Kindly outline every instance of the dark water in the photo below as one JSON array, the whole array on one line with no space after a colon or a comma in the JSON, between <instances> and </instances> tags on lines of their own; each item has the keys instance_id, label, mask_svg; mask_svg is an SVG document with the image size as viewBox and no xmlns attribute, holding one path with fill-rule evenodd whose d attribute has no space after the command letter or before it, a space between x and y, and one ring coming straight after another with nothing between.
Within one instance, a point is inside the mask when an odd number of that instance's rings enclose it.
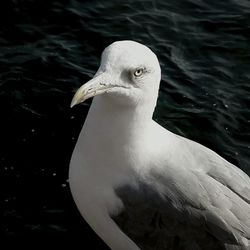
<instances>
[{"instance_id":1,"label":"dark water","mask_svg":"<svg viewBox=\"0 0 250 250\"><path fill-rule=\"evenodd\" d=\"M76 139L87 114L90 102L70 110L69 105L74 92L79 86L90 78L98 67L101 51L114 40L131 39L147 45L157 54L162 66L162 80L159 100L155 118L158 122L172 131L197 141L211 148L250 174L250 37L250 2L246 0L226 0L222 1L188 0L135 1L131 0L113 1L90 1L70 0L57 1L31 0L8 0L0 2L0 105L1 123L0 136L1 140L0 163L0 207L1 211L0 236L10 242L15 239L27 239L67 241L82 241L85 245L92 244L93 248L104 249L103 245L85 223L77 211L70 194L67 179L68 165Z\"/></svg>"}]
</instances>

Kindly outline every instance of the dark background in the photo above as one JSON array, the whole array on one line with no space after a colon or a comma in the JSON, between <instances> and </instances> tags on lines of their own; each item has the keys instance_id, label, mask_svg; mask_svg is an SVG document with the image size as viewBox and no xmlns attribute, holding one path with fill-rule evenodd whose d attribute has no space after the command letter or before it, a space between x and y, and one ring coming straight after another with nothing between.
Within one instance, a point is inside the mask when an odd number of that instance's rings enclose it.
<instances>
[{"instance_id":1,"label":"dark background","mask_svg":"<svg viewBox=\"0 0 250 250\"><path fill-rule=\"evenodd\" d=\"M148 46L158 55L162 68L162 80L158 104L154 117L162 125L175 133L188 137L209 147L250 174L249 160L250 138L250 2L246 0L207 1L203 0L152 0L148 1L128 0L116 1L46 0L8 0L0 2L0 140L0 207L1 211L0 238L10 242L21 239L26 240L35 239L39 242L48 242L53 239L59 242L84 242L83 247L91 244L93 249L104 249L104 245L89 228L79 214L71 197L67 180L69 161L78 135L87 113L90 101L71 110L69 106L75 90L92 76L98 68L100 56L103 49L113 41L126 39L135 40Z\"/></svg>"}]
</instances>

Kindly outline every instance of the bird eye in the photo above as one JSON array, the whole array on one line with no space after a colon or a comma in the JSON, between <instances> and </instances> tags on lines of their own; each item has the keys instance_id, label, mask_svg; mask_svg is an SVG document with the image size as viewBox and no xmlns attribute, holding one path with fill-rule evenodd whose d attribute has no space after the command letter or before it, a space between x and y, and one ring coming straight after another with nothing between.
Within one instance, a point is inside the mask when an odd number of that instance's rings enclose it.
<instances>
[{"instance_id":1,"label":"bird eye","mask_svg":"<svg viewBox=\"0 0 250 250\"><path fill-rule=\"evenodd\" d=\"M135 70L133 74L134 74L135 77L138 77L142 75L144 71L143 68L139 68Z\"/></svg>"}]
</instances>

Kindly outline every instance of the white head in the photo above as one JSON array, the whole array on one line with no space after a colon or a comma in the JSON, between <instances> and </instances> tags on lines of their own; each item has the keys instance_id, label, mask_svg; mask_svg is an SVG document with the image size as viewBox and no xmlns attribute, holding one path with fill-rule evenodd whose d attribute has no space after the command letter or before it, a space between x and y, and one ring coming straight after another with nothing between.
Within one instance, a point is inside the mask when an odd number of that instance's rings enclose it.
<instances>
[{"instance_id":1,"label":"white head","mask_svg":"<svg viewBox=\"0 0 250 250\"><path fill-rule=\"evenodd\" d=\"M93 79L88 82L79 88L74 97L71 104L71 107L86 100L91 97L102 94L107 98L111 99L118 104L127 105L138 105L147 103L151 103L151 105L155 106L158 94L158 92L161 75L160 65L156 56L149 48L139 43L132 41L119 41L111 44L103 51L100 66Z\"/></svg>"}]
</instances>

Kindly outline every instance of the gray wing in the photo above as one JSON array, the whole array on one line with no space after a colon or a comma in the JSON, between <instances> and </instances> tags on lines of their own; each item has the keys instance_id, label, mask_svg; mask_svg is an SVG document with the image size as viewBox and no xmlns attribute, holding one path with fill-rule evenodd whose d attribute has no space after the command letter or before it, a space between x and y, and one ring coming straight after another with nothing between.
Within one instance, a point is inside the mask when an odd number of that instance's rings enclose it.
<instances>
[{"instance_id":1,"label":"gray wing","mask_svg":"<svg viewBox=\"0 0 250 250\"><path fill-rule=\"evenodd\" d=\"M198 144L198 152L204 151L201 154L202 159L197 156L198 162L202 162L203 166L199 168L184 167L178 168L173 168L166 166L167 171L162 172L153 167L147 179L139 180L137 187L123 186L116 190L117 195L121 198L124 204L124 210L114 219L124 232L128 234L143 250L160 249L230 249L241 250L250 249L247 245L250 241L250 216L249 177L236 167L227 162L212 151ZM189 150L194 150L194 144Z\"/></svg>"},{"instance_id":2,"label":"gray wing","mask_svg":"<svg viewBox=\"0 0 250 250\"><path fill-rule=\"evenodd\" d=\"M203 164L199 164L209 176L215 179L227 187L233 192L239 196L249 204L250 204L250 179L248 175L238 168L221 157L213 151L207 148L200 144L194 142L185 138L181 138L182 142L189 151L190 155L195 155L197 160Z\"/></svg>"},{"instance_id":3,"label":"gray wing","mask_svg":"<svg viewBox=\"0 0 250 250\"><path fill-rule=\"evenodd\" d=\"M226 249L220 241L205 229L206 220L202 219L205 215L199 212L201 210L191 206L185 208L168 197L164 197L155 189L155 185L153 186L140 182L137 187L125 186L116 189L116 193L122 200L124 207L121 213L112 216L112 217L122 230L126 234L143 250L197 250L217 250ZM215 221L215 215L207 213L207 218L212 221ZM230 243L235 241L234 237L230 235ZM216 231L219 232L219 227Z\"/></svg>"}]
</instances>

